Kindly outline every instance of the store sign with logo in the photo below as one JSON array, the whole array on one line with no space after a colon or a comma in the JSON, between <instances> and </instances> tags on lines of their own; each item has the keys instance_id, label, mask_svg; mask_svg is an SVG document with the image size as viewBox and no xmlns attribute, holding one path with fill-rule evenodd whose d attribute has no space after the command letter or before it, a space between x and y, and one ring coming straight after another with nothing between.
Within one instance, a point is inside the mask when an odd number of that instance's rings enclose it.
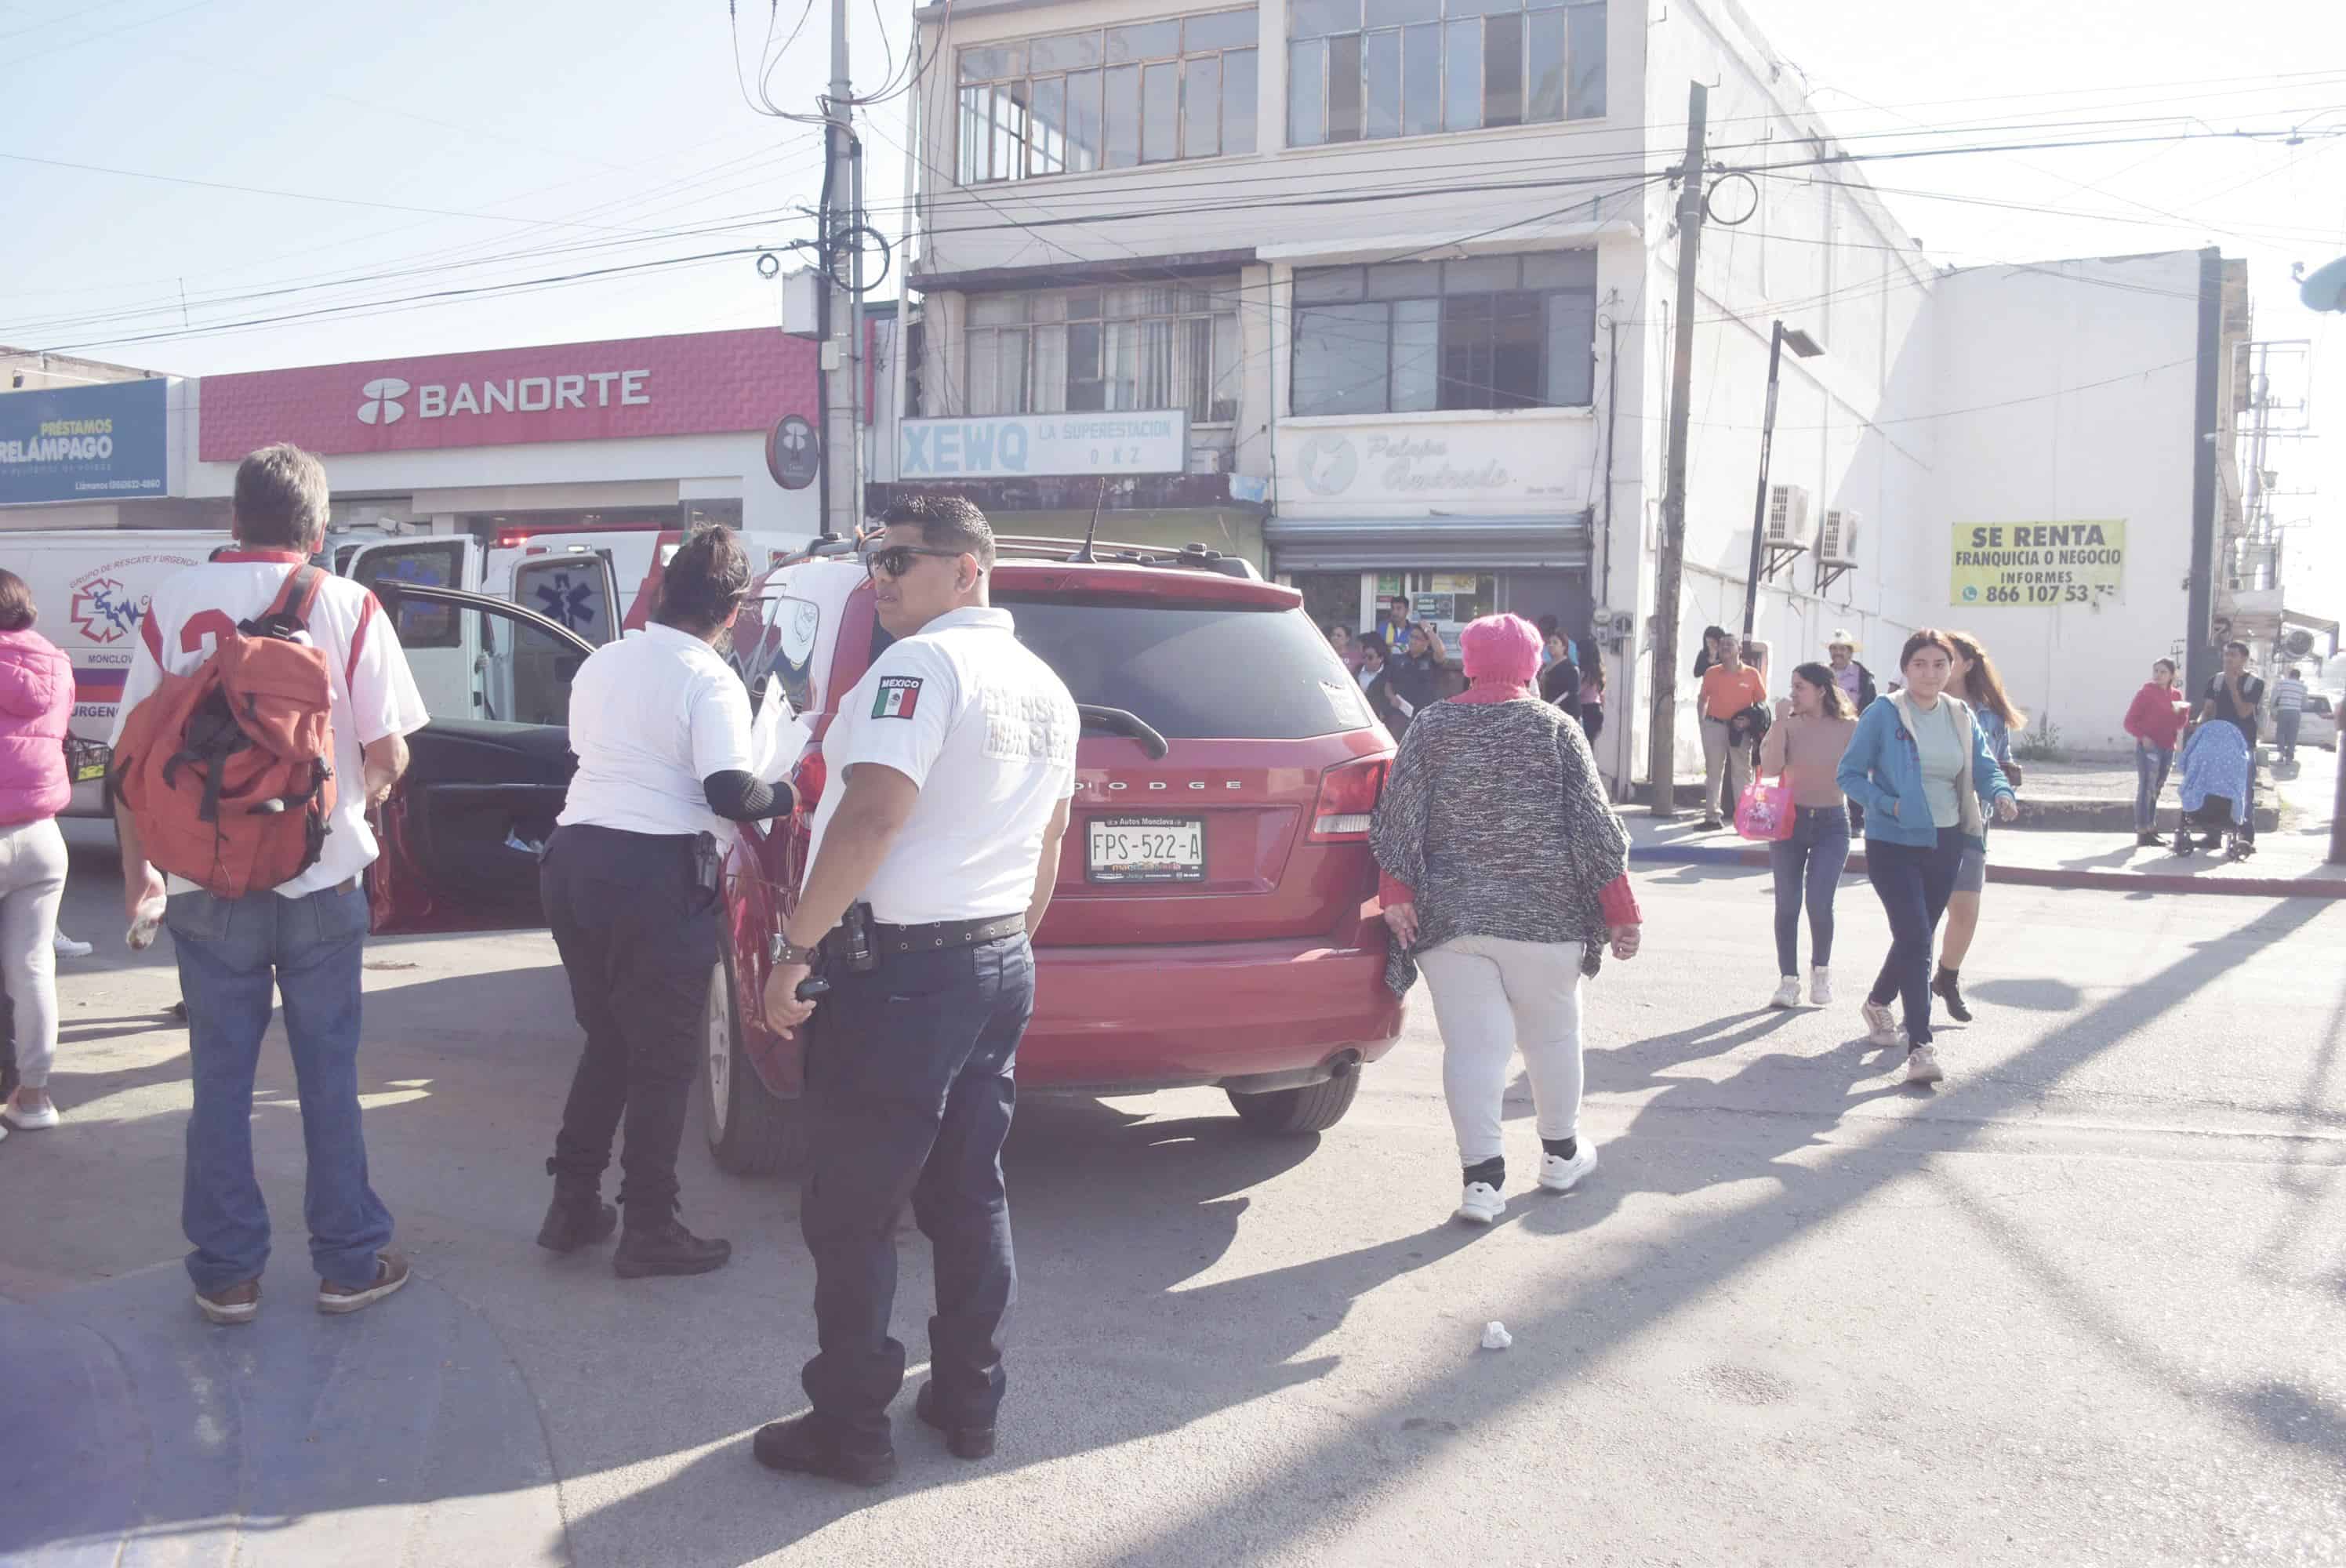
<instances>
[{"instance_id":1,"label":"store sign with logo","mask_svg":"<svg viewBox=\"0 0 2346 1568\"><path fill-rule=\"evenodd\" d=\"M2127 524L2123 519L2066 523L1955 524L1953 530L1950 604L1964 607L2045 607L2117 602L2122 592Z\"/></svg>"},{"instance_id":2,"label":"store sign with logo","mask_svg":"<svg viewBox=\"0 0 2346 1568\"><path fill-rule=\"evenodd\" d=\"M199 457L206 462L234 462L257 447L285 440L327 454L768 430L780 416L815 408L816 345L776 331L749 330L295 369L203 378L198 403Z\"/></svg>"},{"instance_id":3,"label":"store sign with logo","mask_svg":"<svg viewBox=\"0 0 2346 1568\"><path fill-rule=\"evenodd\" d=\"M1488 418L1393 426L1352 423L1281 428L1276 440L1280 506L1331 508L1363 504L1482 505L1586 501L1586 423L1532 422L1520 416L1494 415Z\"/></svg>"},{"instance_id":4,"label":"store sign with logo","mask_svg":"<svg viewBox=\"0 0 2346 1568\"><path fill-rule=\"evenodd\" d=\"M1008 479L1050 476L1177 474L1188 471L1188 413L1177 410L1101 413L1055 413L964 419L922 419L901 421L898 476L903 481Z\"/></svg>"},{"instance_id":5,"label":"store sign with logo","mask_svg":"<svg viewBox=\"0 0 2346 1568\"><path fill-rule=\"evenodd\" d=\"M168 479L168 382L155 378L67 388L0 393L0 504L111 500L166 494Z\"/></svg>"}]
</instances>

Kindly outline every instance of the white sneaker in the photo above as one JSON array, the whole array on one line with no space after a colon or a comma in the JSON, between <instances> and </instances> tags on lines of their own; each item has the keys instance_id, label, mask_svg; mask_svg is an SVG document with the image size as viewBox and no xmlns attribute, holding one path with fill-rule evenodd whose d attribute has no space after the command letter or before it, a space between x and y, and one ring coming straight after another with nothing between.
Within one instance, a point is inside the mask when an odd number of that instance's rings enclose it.
<instances>
[{"instance_id":1,"label":"white sneaker","mask_svg":"<svg viewBox=\"0 0 2346 1568\"><path fill-rule=\"evenodd\" d=\"M76 941L58 929L54 934L53 942L54 951L57 956L72 959L79 959L90 956L94 952L93 944Z\"/></svg>"},{"instance_id":2,"label":"white sneaker","mask_svg":"<svg viewBox=\"0 0 2346 1568\"><path fill-rule=\"evenodd\" d=\"M1787 975L1782 977L1779 986L1768 1005L1770 1009L1788 1010L1799 1006L1801 999L1801 988L1798 976Z\"/></svg>"},{"instance_id":3,"label":"white sneaker","mask_svg":"<svg viewBox=\"0 0 2346 1568\"><path fill-rule=\"evenodd\" d=\"M1598 1161L1595 1146L1582 1139L1571 1158L1545 1154L1542 1156L1538 1184L1545 1190L1558 1193L1568 1192L1596 1167Z\"/></svg>"},{"instance_id":4,"label":"white sneaker","mask_svg":"<svg viewBox=\"0 0 2346 1568\"><path fill-rule=\"evenodd\" d=\"M13 1096L4 1105L0 1105L0 1114L4 1114L7 1123L18 1130L42 1130L54 1128L59 1125L61 1118L54 1099L47 1099L37 1112L22 1109Z\"/></svg>"},{"instance_id":5,"label":"white sneaker","mask_svg":"<svg viewBox=\"0 0 2346 1568\"><path fill-rule=\"evenodd\" d=\"M1474 1182L1465 1185L1461 1203L1455 1213L1455 1217L1472 1224L1488 1226L1505 1212L1506 1203L1497 1188L1488 1183Z\"/></svg>"},{"instance_id":6,"label":"white sneaker","mask_svg":"<svg viewBox=\"0 0 2346 1568\"><path fill-rule=\"evenodd\" d=\"M1943 1081L1945 1074L1933 1045L1926 1044L1912 1048L1907 1058L1904 1081L1911 1084L1931 1084Z\"/></svg>"},{"instance_id":7,"label":"white sneaker","mask_svg":"<svg viewBox=\"0 0 2346 1568\"><path fill-rule=\"evenodd\" d=\"M1812 1004L1821 1006L1830 1004L1833 999L1831 972L1828 967L1813 967L1810 975L1810 999Z\"/></svg>"},{"instance_id":8,"label":"white sneaker","mask_svg":"<svg viewBox=\"0 0 2346 1568\"><path fill-rule=\"evenodd\" d=\"M1874 1046L1887 1048L1907 1044L1904 1033L1887 1005L1876 1003L1869 998L1862 1005L1862 1014L1869 1030L1868 1042Z\"/></svg>"}]
</instances>

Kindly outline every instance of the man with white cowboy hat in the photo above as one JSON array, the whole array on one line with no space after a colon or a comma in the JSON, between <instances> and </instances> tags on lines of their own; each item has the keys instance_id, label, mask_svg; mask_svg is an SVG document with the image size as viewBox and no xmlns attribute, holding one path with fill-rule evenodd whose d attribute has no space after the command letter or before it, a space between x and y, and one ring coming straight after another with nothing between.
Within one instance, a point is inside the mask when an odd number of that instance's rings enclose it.
<instances>
[{"instance_id":1,"label":"man with white cowboy hat","mask_svg":"<svg viewBox=\"0 0 2346 1568\"><path fill-rule=\"evenodd\" d=\"M1848 628L1836 628L1828 638L1829 666L1837 683L1848 696L1854 708L1861 713L1876 699L1877 692L1873 676L1855 657L1862 646ZM1864 818L1862 806L1852 799L1847 805L1852 833L1862 833Z\"/></svg>"}]
</instances>

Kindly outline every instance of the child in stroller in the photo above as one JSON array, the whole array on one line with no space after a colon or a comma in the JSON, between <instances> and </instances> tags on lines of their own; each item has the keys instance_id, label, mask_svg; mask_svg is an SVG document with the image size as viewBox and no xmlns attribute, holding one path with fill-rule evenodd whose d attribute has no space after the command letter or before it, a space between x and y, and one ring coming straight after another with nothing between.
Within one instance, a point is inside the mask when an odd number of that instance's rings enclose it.
<instances>
[{"instance_id":1,"label":"child in stroller","mask_svg":"<svg viewBox=\"0 0 2346 1568\"><path fill-rule=\"evenodd\" d=\"M2230 722L2214 722L2198 725L2185 741L2180 762L2179 795L2182 810L2174 853L2188 856L2197 848L2222 849L2229 860L2244 860L2254 854L2254 841L2249 828L2254 759L2242 731ZM2193 835L2195 823L2207 836L2196 846Z\"/></svg>"}]
</instances>

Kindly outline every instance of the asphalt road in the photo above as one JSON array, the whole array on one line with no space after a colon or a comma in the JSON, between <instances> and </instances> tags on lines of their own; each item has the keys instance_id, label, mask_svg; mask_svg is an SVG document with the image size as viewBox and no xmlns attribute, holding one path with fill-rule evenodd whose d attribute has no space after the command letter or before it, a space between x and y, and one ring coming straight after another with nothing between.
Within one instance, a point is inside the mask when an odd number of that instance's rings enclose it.
<instances>
[{"instance_id":1,"label":"asphalt road","mask_svg":"<svg viewBox=\"0 0 2346 1568\"><path fill-rule=\"evenodd\" d=\"M260 1325L219 1331L195 1319L176 1259L185 1037L156 1019L177 993L168 969L123 954L109 864L80 858L66 924L105 950L66 971L60 1098L68 1125L0 1145L0 1560L39 1563L1340 1564L2331 1563L2346 1551L2346 903L1995 889L1968 974L1980 1021L1941 1036L1952 1077L1936 1092L1902 1090L1862 1040L1854 1003L1885 937L1864 884L1842 889L1843 1004L1775 1014L1763 878L1695 867L1639 873L1647 952L1589 986L1586 1114L1604 1166L1569 1197L1528 1191L1535 1145L1523 1082L1508 1107L1513 1207L1489 1233L1449 1223L1457 1181L1427 1007L1340 1128L1316 1138L1269 1142L1243 1132L1215 1093L1022 1105L1010 1160L1023 1279L1001 1455L982 1466L953 1461L900 1405L901 1481L881 1493L770 1475L746 1451L755 1425L794 1410L812 1326L791 1186L721 1177L688 1135L686 1219L737 1244L733 1266L704 1279L618 1282L597 1256L555 1259L530 1244L548 1188L541 1166L576 1043L550 943L536 935L382 942L371 951L367 1080L372 1168L423 1278L401 1298L349 1321L317 1318L299 1228L301 1146L282 1047L266 1053L255 1142L280 1233ZM930 1283L920 1237L906 1231L897 1329L919 1355ZM1487 1319L1508 1324L1512 1349L1476 1349Z\"/></svg>"}]
</instances>

